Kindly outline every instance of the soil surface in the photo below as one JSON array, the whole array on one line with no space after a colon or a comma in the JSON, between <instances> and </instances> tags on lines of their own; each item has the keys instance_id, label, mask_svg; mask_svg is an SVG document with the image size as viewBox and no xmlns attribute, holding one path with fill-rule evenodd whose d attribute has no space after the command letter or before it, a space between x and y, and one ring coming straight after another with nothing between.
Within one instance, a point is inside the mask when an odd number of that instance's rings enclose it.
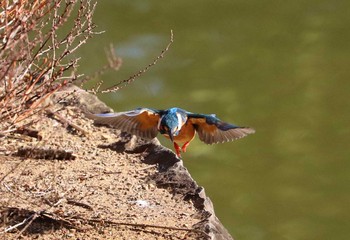
<instances>
[{"instance_id":1,"label":"soil surface","mask_svg":"<svg viewBox=\"0 0 350 240\"><path fill-rule=\"evenodd\" d=\"M157 139L147 141L104 126L95 126L91 120L86 118L82 109L87 109L94 112L105 112L111 109L84 93L59 103L54 99L49 107L35 123L20 131L10 133L0 138L0 239L157 239L232 239L215 215L210 201L205 195L203 188L199 187L174 153L160 145Z\"/></svg>"}]
</instances>

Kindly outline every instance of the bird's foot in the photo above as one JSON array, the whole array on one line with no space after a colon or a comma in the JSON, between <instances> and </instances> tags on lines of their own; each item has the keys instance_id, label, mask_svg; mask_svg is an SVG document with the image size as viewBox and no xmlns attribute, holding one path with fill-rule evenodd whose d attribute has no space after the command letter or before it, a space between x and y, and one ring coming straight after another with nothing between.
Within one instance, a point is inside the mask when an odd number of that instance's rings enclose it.
<instances>
[{"instance_id":1,"label":"bird's foot","mask_svg":"<svg viewBox=\"0 0 350 240\"><path fill-rule=\"evenodd\" d=\"M185 143L182 147L182 152L186 152L187 148L190 143L189 141Z\"/></svg>"},{"instance_id":2,"label":"bird's foot","mask_svg":"<svg viewBox=\"0 0 350 240\"><path fill-rule=\"evenodd\" d=\"M180 155L181 149L178 144L174 142L174 146L176 153L177 157L181 158L181 153Z\"/></svg>"}]
</instances>

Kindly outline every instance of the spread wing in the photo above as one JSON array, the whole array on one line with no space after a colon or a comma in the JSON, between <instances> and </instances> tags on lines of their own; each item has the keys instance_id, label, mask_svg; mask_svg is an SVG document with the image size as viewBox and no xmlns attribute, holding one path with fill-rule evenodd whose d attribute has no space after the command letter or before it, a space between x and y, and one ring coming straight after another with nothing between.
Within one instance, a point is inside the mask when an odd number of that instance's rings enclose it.
<instances>
[{"instance_id":1,"label":"spread wing","mask_svg":"<svg viewBox=\"0 0 350 240\"><path fill-rule=\"evenodd\" d=\"M158 132L157 125L160 118L160 111L152 109L146 108L139 108L130 111L114 113L96 114L87 114L89 118L94 119L94 122L98 124L108 125L118 129L125 132L136 135L143 138L150 139L155 138Z\"/></svg>"},{"instance_id":2,"label":"spread wing","mask_svg":"<svg viewBox=\"0 0 350 240\"><path fill-rule=\"evenodd\" d=\"M238 139L246 136L250 134L256 133L254 129L247 127L241 127L231 124L223 122L214 115L196 114L188 114L189 121L194 125L196 130L198 133L200 140L208 144L221 143L230 141Z\"/></svg>"}]
</instances>

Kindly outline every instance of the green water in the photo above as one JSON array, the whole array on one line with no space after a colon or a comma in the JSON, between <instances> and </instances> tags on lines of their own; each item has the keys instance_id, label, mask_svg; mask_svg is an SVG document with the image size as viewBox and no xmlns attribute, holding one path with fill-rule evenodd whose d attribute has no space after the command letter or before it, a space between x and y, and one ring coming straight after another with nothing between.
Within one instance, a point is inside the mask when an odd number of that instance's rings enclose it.
<instances>
[{"instance_id":1,"label":"green water","mask_svg":"<svg viewBox=\"0 0 350 240\"><path fill-rule=\"evenodd\" d=\"M91 40L82 50L81 71L92 73L105 63L104 50L111 42L115 45L117 52L123 59L123 68L118 72L111 72L103 76L106 86L128 77L152 62L169 41L170 29L174 29L174 42L164 59L132 84L116 93L100 96L117 111L125 111L141 106L161 109L176 106L198 113L215 113L223 120L237 124L254 127L256 134L235 142L210 146L203 144L197 139L191 143L188 153L183 154L185 165L214 202L216 213L226 227L237 240L324 239L350 240L350 196L349 187L350 125L350 103L348 95L350 88L350 2L346 0L327 1L323 0L299 1L260 0L218 1L198 0L159 1L137 0L131 1L103 0L98 3L95 20L99 30L106 30L106 33ZM160 137L161 142L170 146L164 138Z\"/></svg>"}]
</instances>

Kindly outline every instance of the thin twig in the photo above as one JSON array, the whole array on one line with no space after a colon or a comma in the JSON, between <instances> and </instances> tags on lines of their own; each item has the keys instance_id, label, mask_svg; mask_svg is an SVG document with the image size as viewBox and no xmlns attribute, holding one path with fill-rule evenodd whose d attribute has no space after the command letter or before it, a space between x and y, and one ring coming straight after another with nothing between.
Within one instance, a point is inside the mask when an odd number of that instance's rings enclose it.
<instances>
[{"instance_id":1,"label":"thin twig","mask_svg":"<svg viewBox=\"0 0 350 240\"><path fill-rule=\"evenodd\" d=\"M11 226L7 228L5 228L5 230L1 232L0 233L5 233L13 230L14 229L15 229L29 221L34 215L35 213L32 214L32 215L25 219L21 222L12 226Z\"/></svg>"},{"instance_id":2,"label":"thin twig","mask_svg":"<svg viewBox=\"0 0 350 240\"><path fill-rule=\"evenodd\" d=\"M120 222L102 219L87 219L79 217L74 217L74 219L76 219L86 221L90 223L97 223L113 225L130 226L134 227L149 228L154 228L172 230L179 231L194 232L208 236L206 233L201 230L190 228L182 228L178 227L166 226L152 224L134 223Z\"/></svg>"},{"instance_id":3,"label":"thin twig","mask_svg":"<svg viewBox=\"0 0 350 240\"><path fill-rule=\"evenodd\" d=\"M115 92L134 81L135 79L139 77L143 74L147 72L152 66L156 65L158 61L164 57L165 53L169 50L171 45L174 41L173 35L173 31L171 29L170 34L170 40L168 44L165 49L162 50L161 54L156 57L153 62L146 66L146 67L135 74L131 76L127 79L123 80L112 86L98 92L104 93Z\"/></svg>"},{"instance_id":4,"label":"thin twig","mask_svg":"<svg viewBox=\"0 0 350 240\"><path fill-rule=\"evenodd\" d=\"M71 199L67 199L67 204L69 204L81 207L92 211L94 210L93 207L85 203L79 202Z\"/></svg>"},{"instance_id":5,"label":"thin twig","mask_svg":"<svg viewBox=\"0 0 350 240\"><path fill-rule=\"evenodd\" d=\"M50 114L56 117L60 121L63 123L68 125L74 128L79 131L84 135L86 136L88 135L88 131L87 131L79 126L77 124L73 123L65 118L61 116L61 115L56 112L49 109L45 110Z\"/></svg>"},{"instance_id":6,"label":"thin twig","mask_svg":"<svg viewBox=\"0 0 350 240\"><path fill-rule=\"evenodd\" d=\"M26 219L27 220L26 223L29 219L29 221L22 230L18 233L16 238L18 239L22 234L32 223L38 216L37 212L35 212L35 213L31 215L31 216Z\"/></svg>"},{"instance_id":7,"label":"thin twig","mask_svg":"<svg viewBox=\"0 0 350 240\"><path fill-rule=\"evenodd\" d=\"M136 172L140 172L146 170L157 167L157 165L149 165L151 166L147 166L142 168L137 169Z\"/></svg>"}]
</instances>

